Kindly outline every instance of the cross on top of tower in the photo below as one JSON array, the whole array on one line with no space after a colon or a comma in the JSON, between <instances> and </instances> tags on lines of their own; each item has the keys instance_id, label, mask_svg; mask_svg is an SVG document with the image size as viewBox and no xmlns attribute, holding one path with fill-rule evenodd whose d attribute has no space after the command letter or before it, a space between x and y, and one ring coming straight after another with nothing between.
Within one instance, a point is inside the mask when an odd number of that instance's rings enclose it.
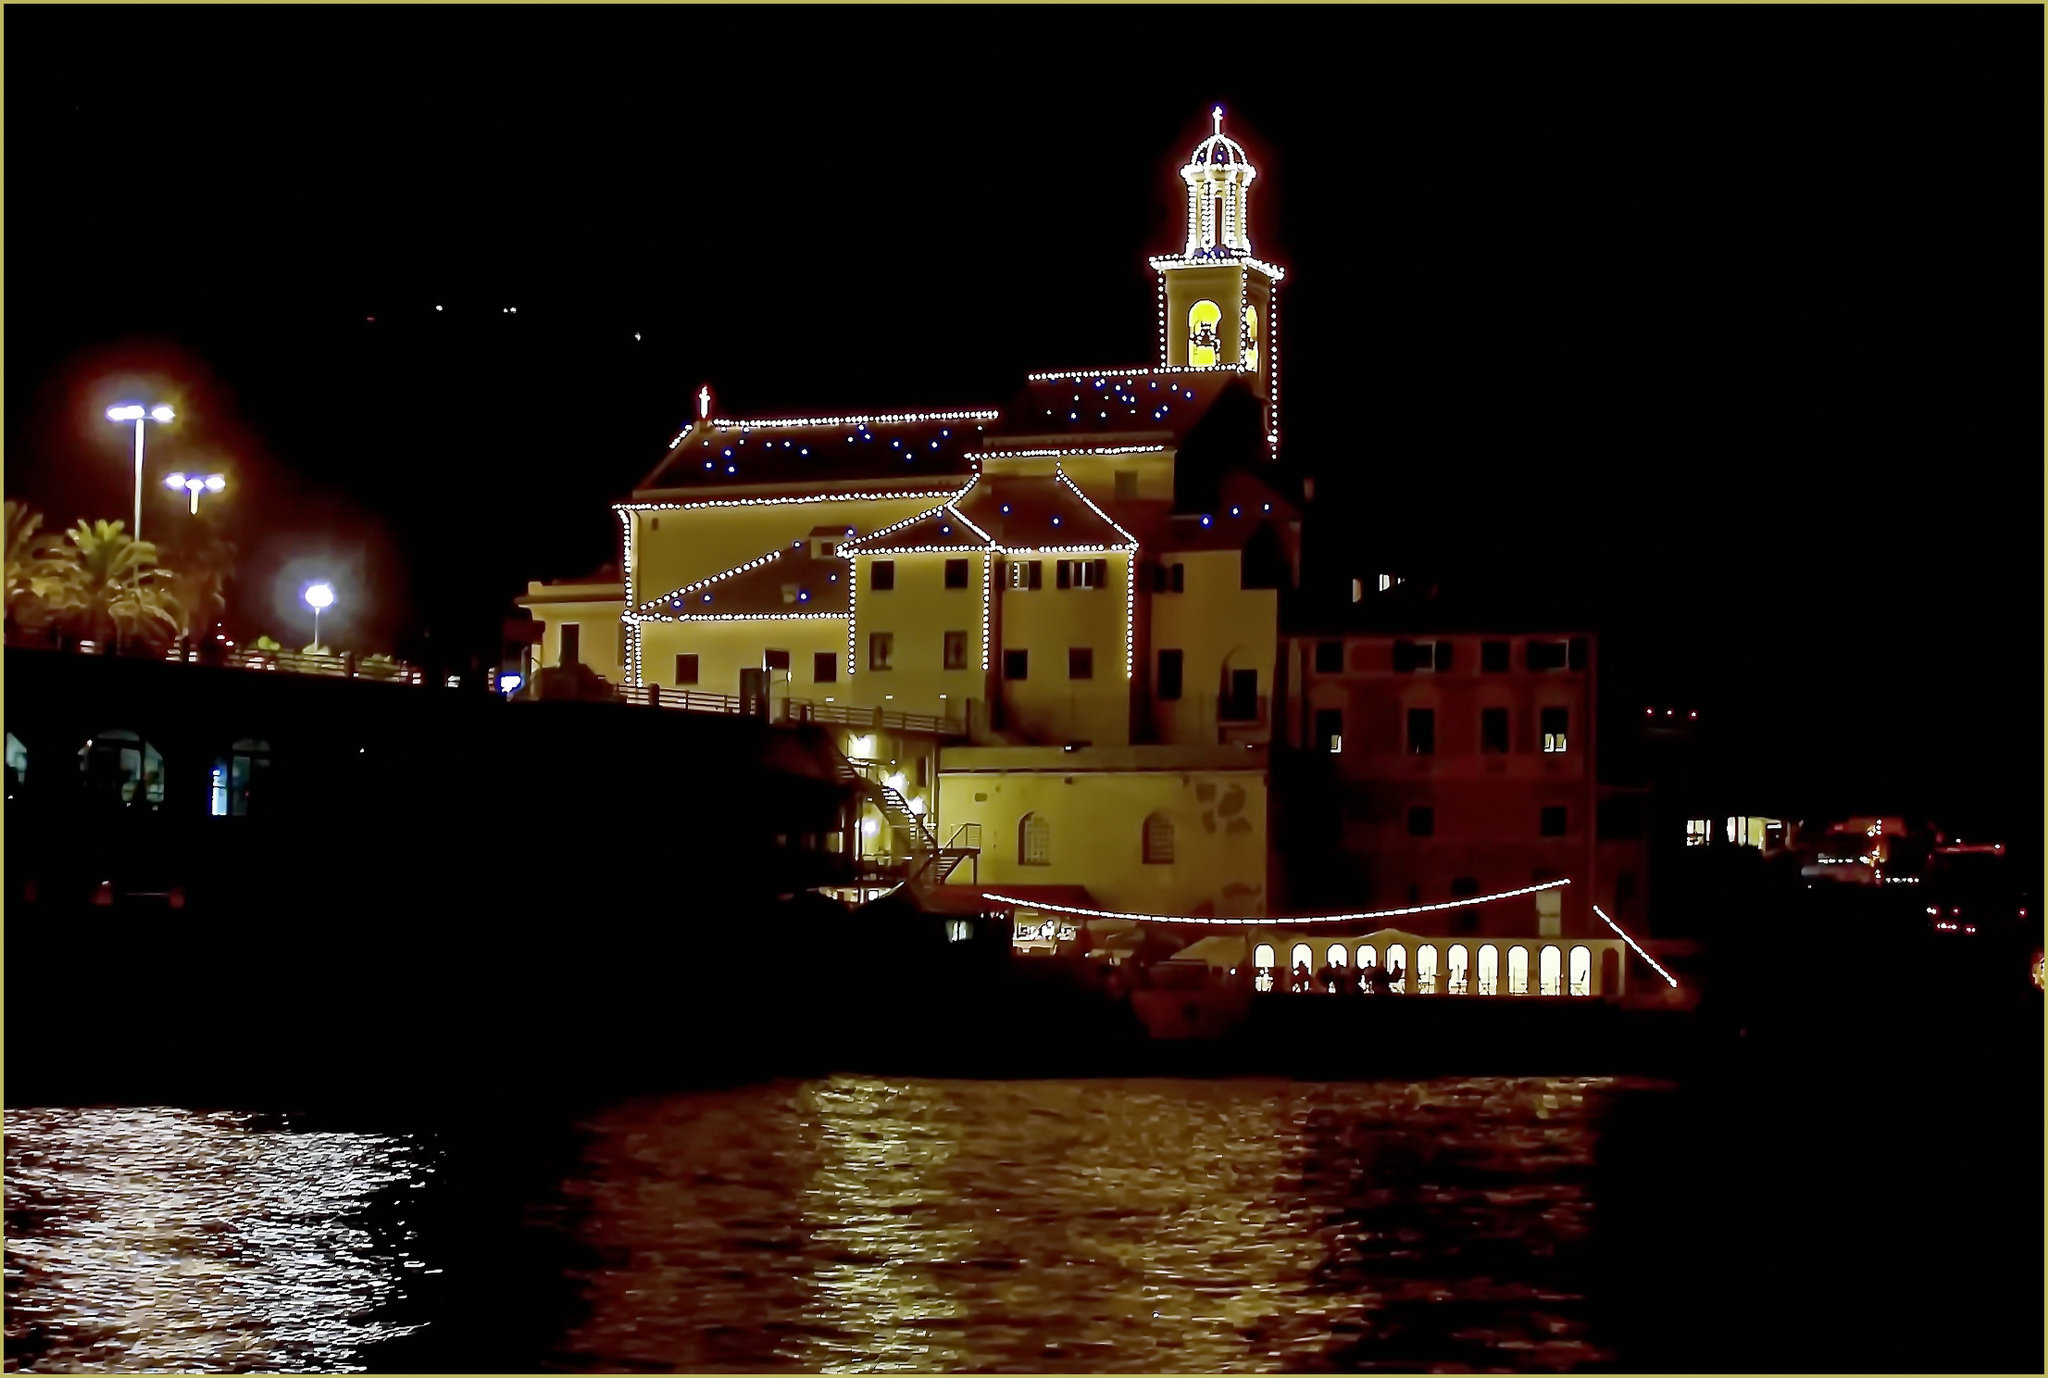
<instances>
[{"instance_id":1,"label":"cross on top of tower","mask_svg":"<svg viewBox=\"0 0 2048 1378\"><path fill-rule=\"evenodd\" d=\"M1222 106L1218 105L1212 109L1212 115L1215 126L1214 132L1216 136L1221 137L1221 122L1223 114Z\"/></svg>"}]
</instances>

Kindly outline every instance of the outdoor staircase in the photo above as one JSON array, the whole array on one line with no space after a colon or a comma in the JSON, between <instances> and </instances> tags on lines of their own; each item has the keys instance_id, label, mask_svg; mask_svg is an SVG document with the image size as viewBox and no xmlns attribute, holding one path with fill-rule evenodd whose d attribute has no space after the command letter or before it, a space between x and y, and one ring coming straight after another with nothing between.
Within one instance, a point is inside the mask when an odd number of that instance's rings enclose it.
<instances>
[{"instance_id":1,"label":"outdoor staircase","mask_svg":"<svg viewBox=\"0 0 2048 1378\"><path fill-rule=\"evenodd\" d=\"M912 811L900 791L874 776L880 769L879 763L863 762L866 770L839 756L834 770L841 783L880 812L890 831L893 855L897 857L904 882L915 890L926 890L946 883L963 862L978 858L979 846L957 845L967 832L966 827L956 830L954 844L942 845L923 816Z\"/></svg>"}]
</instances>

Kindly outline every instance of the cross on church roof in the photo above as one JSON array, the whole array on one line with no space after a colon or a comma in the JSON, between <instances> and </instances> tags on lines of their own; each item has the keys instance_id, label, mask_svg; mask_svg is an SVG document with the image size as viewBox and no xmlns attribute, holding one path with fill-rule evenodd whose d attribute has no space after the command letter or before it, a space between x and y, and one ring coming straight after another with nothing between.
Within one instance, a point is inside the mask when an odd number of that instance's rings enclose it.
<instances>
[{"instance_id":1,"label":"cross on church roof","mask_svg":"<svg viewBox=\"0 0 2048 1378\"><path fill-rule=\"evenodd\" d=\"M1221 132L1221 121L1223 114L1222 107L1219 105L1212 109L1212 115L1215 125L1215 135L1220 138Z\"/></svg>"}]
</instances>

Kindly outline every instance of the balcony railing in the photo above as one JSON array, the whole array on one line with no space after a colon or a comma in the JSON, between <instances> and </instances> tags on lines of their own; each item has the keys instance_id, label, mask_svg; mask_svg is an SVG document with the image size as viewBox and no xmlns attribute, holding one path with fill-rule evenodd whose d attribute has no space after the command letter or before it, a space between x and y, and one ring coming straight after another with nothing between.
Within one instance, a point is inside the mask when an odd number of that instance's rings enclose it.
<instances>
[{"instance_id":1,"label":"balcony railing","mask_svg":"<svg viewBox=\"0 0 2048 1378\"><path fill-rule=\"evenodd\" d=\"M967 729L963 718L910 713L848 705L779 698L773 701L772 720L787 723L810 723L937 735L965 736ZM645 685L619 688L620 700L637 705L704 713L740 714L746 711L746 701L740 696Z\"/></svg>"}]
</instances>

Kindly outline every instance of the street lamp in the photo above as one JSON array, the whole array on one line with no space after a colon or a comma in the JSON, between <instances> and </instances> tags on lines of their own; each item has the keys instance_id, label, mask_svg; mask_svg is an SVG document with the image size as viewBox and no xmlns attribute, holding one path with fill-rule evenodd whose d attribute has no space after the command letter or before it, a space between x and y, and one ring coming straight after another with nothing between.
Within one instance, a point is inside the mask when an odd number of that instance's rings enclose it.
<instances>
[{"instance_id":1,"label":"street lamp","mask_svg":"<svg viewBox=\"0 0 2048 1378\"><path fill-rule=\"evenodd\" d=\"M330 585L322 582L310 584L303 592L304 601L314 610L314 634L313 643L316 648L320 646L318 631L319 617L322 610L332 605L334 601L334 593Z\"/></svg>"},{"instance_id":2,"label":"street lamp","mask_svg":"<svg viewBox=\"0 0 2048 1378\"><path fill-rule=\"evenodd\" d=\"M203 475L189 475L179 472L168 475L165 480L165 486L174 490L184 489L190 492L190 509L193 515L197 514L200 491L219 493L225 489L225 479L221 474Z\"/></svg>"},{"instance_id":3,"label":"street lamp","mask_svg":"<svg viewBox=\"0 0 2048 1378\"><path fill-rule=\"evenodd\" d=\"M149 420L166 423L174 419L175 413L169 405L160 405L147 409L138 404L119 404L108 408L106 414L109 420L118 423L134 422L136 427L134 525L131 534L134 540L141 541L144 436L145 422Z\"/></svg>"}]
</instances>

